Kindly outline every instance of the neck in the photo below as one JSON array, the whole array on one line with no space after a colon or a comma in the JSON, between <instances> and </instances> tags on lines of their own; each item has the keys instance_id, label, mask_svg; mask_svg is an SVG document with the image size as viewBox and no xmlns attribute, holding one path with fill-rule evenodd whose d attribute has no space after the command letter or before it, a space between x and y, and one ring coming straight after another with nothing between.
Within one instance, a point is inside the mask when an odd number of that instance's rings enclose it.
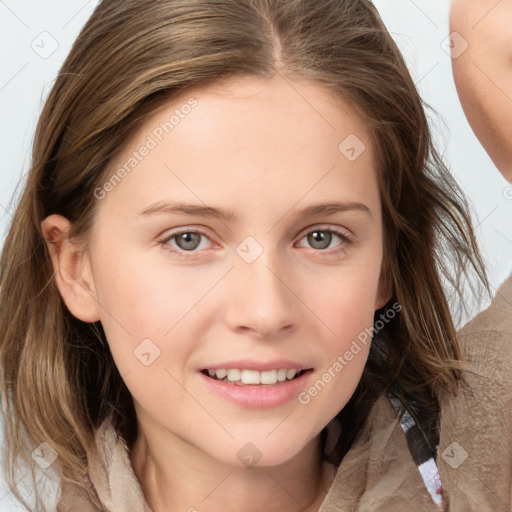
<instances>
[{"instance_id":1,"label":"neck","mask_svg":"<svg viewBox=\"0 0 512 512\"><path fill-rule=\"evenodd\" d=\"M327 494L337 469L321 459L320 435L313 439L296 455L286 463L276 466L261 467L257 466L240 468L224 464L166 430L146 434L139 423L137 438L130 452L132 467L141 485L145 498L153 512L185 511L232 512L258 512L262 510L269 512L285 510L307 512L316 512Z\"/></svg>"}]
</instances>

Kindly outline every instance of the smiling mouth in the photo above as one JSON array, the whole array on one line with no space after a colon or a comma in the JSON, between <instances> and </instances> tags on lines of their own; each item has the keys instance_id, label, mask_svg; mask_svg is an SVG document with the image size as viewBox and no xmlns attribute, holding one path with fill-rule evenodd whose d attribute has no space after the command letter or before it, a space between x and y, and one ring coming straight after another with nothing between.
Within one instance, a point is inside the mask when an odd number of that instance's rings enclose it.
<instances>
[{"instance_id":1,"label":"smiling mouth","mask_svg":"<svg viewBox=\"0 0 512 512\"><path fill-rule=\"evenodd\" d=\"M301 377L305 373L309 373L313 369L300 370L284 369L261 372L254 370L209 370L205 369L200 372L209 378L216 381L240 386L267 387L279 385Z\"/></svg>"}]
</instances>

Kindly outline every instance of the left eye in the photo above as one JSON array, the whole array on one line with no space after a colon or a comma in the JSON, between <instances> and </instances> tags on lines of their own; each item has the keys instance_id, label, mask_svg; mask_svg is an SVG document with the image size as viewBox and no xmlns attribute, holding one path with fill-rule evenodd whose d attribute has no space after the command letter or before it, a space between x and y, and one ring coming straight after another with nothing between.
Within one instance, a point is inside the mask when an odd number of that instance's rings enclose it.
<instances>
[{"instance_id":1,"label":"left eye","mask_svg":"<svg viewBox=\"0 0 512 512\"><path fill-rule=\"evenodd\" d=\"M196 249L200 248L202 236L209 241L208 237L204 232L195 230L188 230L171 234L164 239L159 241L164 247L172 252L180 254L184 252L196 252ZM316 249L330 253L340 249L335 249L330 251L326 251L335 237L338 237L341 241L338 247L342 247L351 243L350 237L346 234L340 231L332 229L315 229L310 231L303 235L301 239L307 239L310 244ZM170 241L175 241L177 247L171 244Z\"/></svg>"},{"instance_id":2,"label":"left eye","mask_svg":"<svg viewBox=\"0 0 512 512\"><path fill-rule=\"evenodd\" d=\"M334 237L340 238L342 242L340 245L341 246L347 245L352 242L348 235L341 232L341 231L330 229L316 229L307 233L303 238L307 239L309 243L313 244L313 248L318 249L322 251L328 249ZM334 251L326 251L329 253L334 252L339 249L335 249Z\"/></svg>"}]
</instances>

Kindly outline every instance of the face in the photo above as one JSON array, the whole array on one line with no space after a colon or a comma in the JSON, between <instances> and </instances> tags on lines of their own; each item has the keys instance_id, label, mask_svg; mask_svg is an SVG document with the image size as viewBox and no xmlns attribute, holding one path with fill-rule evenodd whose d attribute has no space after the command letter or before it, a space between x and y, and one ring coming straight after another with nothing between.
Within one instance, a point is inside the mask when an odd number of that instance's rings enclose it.
<instances>
[{"instance_id":1,"label":"face","mask_svg":"<svg viewBox=\"0 0 512 512\"><path fill-rule=\"evenodd\" d=\"M347 103L329 96L320 86L306 81L287 82L279 77L269 80L246 78L184 94L146 121L135 139L110 168L102 188L96 190L98 209L88 249L92 290L114 360L134 399L138 418L146 426L186 442L231 466L241 466L243 450L255 450L263 466L284 463L304 448L347 403L361 376L370 346L359 335L372 327L374 312L389 299L379 287L383 244L381 209L375 165L368 131Z\"/></svg>"}]
</instances>

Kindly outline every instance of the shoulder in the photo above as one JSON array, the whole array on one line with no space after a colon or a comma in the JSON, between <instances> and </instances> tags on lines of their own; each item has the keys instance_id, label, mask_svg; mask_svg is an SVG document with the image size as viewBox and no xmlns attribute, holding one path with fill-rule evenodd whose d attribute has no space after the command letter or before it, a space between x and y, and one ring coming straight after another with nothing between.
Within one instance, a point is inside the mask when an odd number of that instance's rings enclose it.
<instances>
[{"instance_id":1,"label":"shoulder","mask_svg":"<svg viewBox=\"0 0 512 512\"><path fill-rule=\"evenodd\" d=\"M499 396L500 402L506 400L508 404L512 398L512 380L509 375L512 367L512 275L498 289L489 307L480 313L461 329L457 336L460 344L463 357L467 364L466 379L473 390L477 389L488 397L496 395L494 402L495 406Z\"/></svg>"},{"instance_id":2,"label":"shoulder","mask_svg":"<svg viewBox=\"0 0 512 512\"><path fill-rule=\"evenodd\" d=\"M480 313L463 327L458 334L464 356L475 364L485 362L477 358L485 353L489 356L485 359L492 358L499 367L512 362L512 275L498 289L489 307Z\"/></svg>"},{"instance_id":3,"label":"shoulder","mask_svg":"<svg viewBox=\"0 0 512 512\"><path fill-rule=\"evenodd\" d=\"M512 364L512 276L500 288L490 306L478 315L459 332L458 336L467 366L465 373L466 385L461 387L459 394L441 408L441 427L438 463L442 483L450 505L450 512L474 512L485 510L509 510L511 499L512 429L512 380L509 375Z\"/></svg>"},{"instance_id":4,"label":"shoulder","mask_svg":"<svg viewBox=\"0 0 512 512\"><path fill-rule=\"evenodd\" d=\"M458 31L468 42L479 41L485 35L490 36L494 39L512 39L512 34L510 30L510 23L512 20L512 3L508 1L495 2L497 0L452 0L450 15L450 27L451 31Z\"/></svg>"}]
</instances>

